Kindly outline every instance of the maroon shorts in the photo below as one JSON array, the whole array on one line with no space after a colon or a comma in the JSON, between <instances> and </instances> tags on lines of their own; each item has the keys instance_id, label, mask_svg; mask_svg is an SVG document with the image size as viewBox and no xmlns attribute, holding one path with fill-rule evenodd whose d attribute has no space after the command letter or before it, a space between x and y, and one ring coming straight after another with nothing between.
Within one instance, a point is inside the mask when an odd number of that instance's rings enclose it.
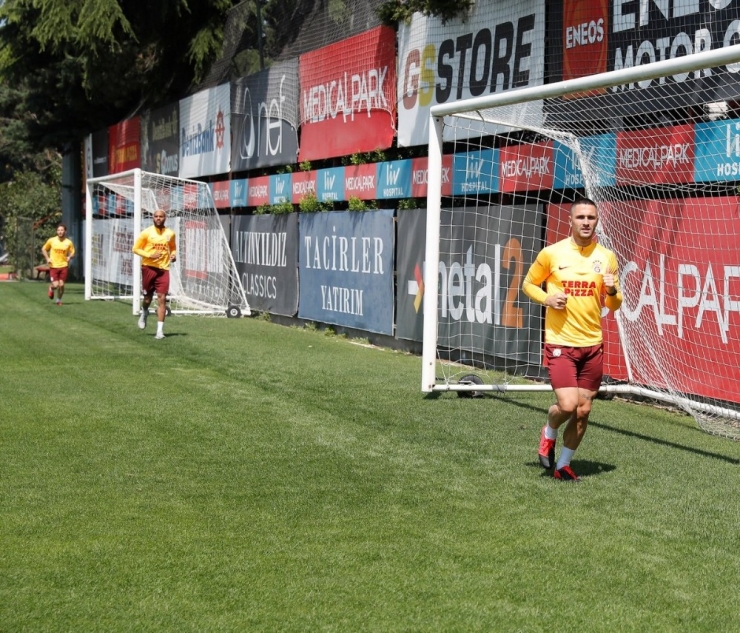
<instances>
[{"instance_id":1,"label":"maroon shorts","mask_svg":"<svg viewBox=\"0 0 740 633\"><path fill-rule=\"evenodd\" d=\"M67 282L69 267L53 268L50 267L49 272L49 277L52 282L57 281Z\"/></svg>"},{"instance_id":2,"label":"maroon shorts","mask_svg":"<svg viewBox=\"0 0 740 633\"><path fill-rule=\"evenodd\" d=\"M568 347L559 345L545 344L544 350L545 356L545 364L548 368L553 389L573 387L577 387L593 391L599 391L603 374L603 344L586 347Z\"/></svg>"},{"instance_id":3,"label":"maroon shorts","mask_svg":"<svg viewBox=\"0 0 740 633\"><path fill-rule=\"evenodd\" d=\"M169 285L170 281L169 270L148 266L142 266L142 292L146 296L157 294L167 294L169 290Z\"/></svg>"}]
</instances>

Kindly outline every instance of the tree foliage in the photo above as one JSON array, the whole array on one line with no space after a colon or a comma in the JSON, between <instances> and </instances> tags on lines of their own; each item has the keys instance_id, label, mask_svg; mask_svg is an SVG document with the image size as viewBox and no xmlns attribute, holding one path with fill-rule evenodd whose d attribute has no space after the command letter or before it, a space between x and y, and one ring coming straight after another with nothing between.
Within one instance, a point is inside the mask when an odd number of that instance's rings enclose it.
<instances>
[{"instance_id":1,"label":"tree foliage","mask_svg":"<svg viewBox=\"0 0 740 633\"><path fill-rule=\"evenodd\" d=\"M23 87L23 106L34 116L25 122L29 141L37 147L58 146L63 142L78 141L90 131L111 125L147 107L156 107L182 97L204 74L221 49L225 16L234 0L160 0L154 3L135 0L5 0L0 10L0 76L10 85Z\"/></svg>"},{"instance_id":2,"label":"tree foliage","mask_svg":"<svg viewBox=\"0 0 740 633\"><path fill-rule=\"evenodd\" d=\"M409 22L414 12L419 12L425 15L439 17L443 23L456 17L464 16L473 4L473 0L387 0L381 7L378 13L381 19L387 24L393 24L399 22Z\"/></svg>"}]
</instances>

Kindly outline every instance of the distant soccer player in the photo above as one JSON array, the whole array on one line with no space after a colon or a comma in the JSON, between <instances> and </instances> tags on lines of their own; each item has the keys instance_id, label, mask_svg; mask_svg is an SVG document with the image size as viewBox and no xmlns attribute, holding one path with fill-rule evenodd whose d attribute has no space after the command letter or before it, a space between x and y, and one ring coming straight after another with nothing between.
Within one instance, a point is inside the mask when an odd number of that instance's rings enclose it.
<instances>
[{"instance_id":1,"label":"distant soccer player","mask_svg":"<svg viewBox=\"0 0 740 633\"><path fill-rule=\"evenodd\" d=\"M68 277L69 263L75 254L75 248L71 240L66 237L66 225L59 223L56 229L56 236L48 239L42 247L42 253L49 267L49 276L51 283L48 289L48 295L51 300L54 300L56 290L56 305L61 306L65 288L65 283Z\"/></svg>"},{"instance_id":2,"label":"distant soccer player","mask_svg":"<svg viewBox=\"0 0 740 633\"><path fill-rule=\"evenodd\" d=\"M170 263L176 262L176 243L175 232L171 229L165 227L166 215L163 209L157 209L153 216L153 225L140 233L133 246L133 252L142 258L142 290L144 294L138 325L139 329L146 329L148 310L155 293L157 297L157 314L158 318L156 340L165 338L163 329L166 313L166 297L169 290L170 278L169 271Z\"/></svg>"},{"instance_id":3,"label":"distant soccer player","mask_svg":"<svg viewBox=\"0 0 740 633\"><path fill-rule=\"evenodd\" d=\"M621 306L622 296L618 286L617 261L615 254L594 241L595 231L599 218L596 204L590 199L583 198L575 201L571 207L571 236L543 249L530 268L522 286L523 291L534 301L546 306L545 329L545 360L557 402L549 408L547 424L542 429L538 453L541 465L547 469L554 467L553 477L565 481L580 481L570 466L572 457L585 434L593 400L598 392L603 374L603 335L601 323L602 296L607 308L614 312ZM559 426L568 421L559 458L555 465L555 448ZM547 291L539 287L546 282Z\"/></svg>"}]
</instances>

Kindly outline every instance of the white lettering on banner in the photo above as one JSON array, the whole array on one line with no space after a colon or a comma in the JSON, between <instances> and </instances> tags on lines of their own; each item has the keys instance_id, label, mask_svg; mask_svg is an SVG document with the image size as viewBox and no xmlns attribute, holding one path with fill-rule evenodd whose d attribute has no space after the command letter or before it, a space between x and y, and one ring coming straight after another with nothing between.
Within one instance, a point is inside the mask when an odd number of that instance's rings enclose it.
<instances>
[{"instance_id":1,"label":"white lettering on banner","mask_svg":"<svg viewBox=\"0 0 740 633\"><path fill-rule=\"evenodd\" d=\"M363 290L359 289L321 285L322 301L322 309L325 311L335 312L363 316Z\"/></svg>"},{"instance_id":2,"label":"white lettering on banner","mask_svg":"<svg viewBox=\"0 0 740 633\"><path fill-rule=\"evenodd\" d=\"M245 123L242 130L242 136L239 150L241 159L249 159L253 157L256 151L264 151L264 156L276 156L282 151L282 107L286 98L283 94L283 84L287 78L284 73L280 80L278 97L266 102L258 102L254 111L251 100L251 94L248 86L244 88L244 107ZM264 121L265 138L263 147L261 136L263 129L259 121ZM273 130L277 130L274 145L272 142Z\"/></svg>"},{"instance_id":3,"label":"white lettering on banner","mask_svg":"<svg viewBox=\"0 0 740 633\"><path fill-rule=\"evenodd\" d=\"M178 127L178 114L175 109L168 118L162 117L156 121L152 121L152 126L151 141L160 141L170 137L177 137Z\"/></svg>"},{"instance_id":4,"label":"white lettering on banner","mask_svg":"<svg viewBox=\"0 0 740 633\"><path fill-rule=\"evenodd\" d=\"M305 269L312 269L380 275L384 274L382 256L384 245L381 237L350 237L333 235L320 237L307 235L303 238L306 249Z\"/></svg>"},{"instance_id":5,"label":"white lettering on banner","mask_svg":"<svg viewBox=\"0 0 740 633\"><path fill-rule=\"evenodd\" d=\"M676 298L675 313L670 313L666 303L666 285L665 256L661 254L658 275L658 285L657 290L651 264L647 262L640 281L640 292L637 304L632 308L625 299L621 307L622 314L633 323L640 319L643 308L651 307L659 335L664 336L663 326L677 326L677 338L683 338L684 323L687 311L697 308L693 327L701 330L707 312L714 313L722 342L728 344L727 332L730 326L730 313L735 312L740 313L740 301L735 299L740 293L731 291L732 279L740 279L740 265L721 265L722 279L718 289L713 266L709 263L702 279L702 271L694 264L680 263L676 266L678 294ZM621 272L623 288L628 288L628 284L632 283L630 277L641 273L637 264L630 260Z\"/></svg>"},{"instance_id":6,"label":"white lettering on banner","mask_svg":"<svg viewBox=\"0 0 740 633\"><path fill-rule=\"evenodd\" d=\"M316 189L315 185L315 181L311 180L304 181L294 181L292 184L292 190L294 195L298 195L310 193L315 193Z\"/></svg>"},{"instance_id":7,"label":"white lettering on banner","mask_svg":"<svg viewBox=\"0 0 740 633\"><path fill-rule=\"evenodd\" d=\"M243 231L236 231L233 250L236 263L261 266L282 267L287 267L286 245L287 241L287 233Z\"/></svg>"},{"instance_id":8,"label":"white lettering on banner","mask_svg":"<svg viewBox=\"0 0 740 633\"><path fill-rule=\"evenodd\" d=\"M267 197L269 193L267 185L252 185L248 187L248 194L250 198L263 198Z\"/></svg>"},{"instance_id":9,"label":"white lettering on banner","mask_svg":"<svg viewBox=\"0 0 740 633\"><path fill-rule=\"evenodd\" d=\"M424 185L428 184L428 169L419 169L413 171L412 176L414 186L415 185ZM442 183L447 185L450 181L450 167L442 167Z\"/></svg>"},{"instance_id":10,"label":"white lettering on banner","mask_svg":"<svg viewBox=\"0 0 740 633\"><path fill-rule=\"evenodd\" d=\"M673 144L639 148L623 148L618 150L617 162L620 167L628 169L637 169L641 168L658 169L665 165L675 167L679 165L689 165L692 161L689 153L691 147L689 143Z\"/></svg>"},{"instance_id":11,"label":"white lettering on banner","mask_svg":"<svg viewBox=\"0 0 740 633\"><path fill-rule=\"evenodd\" d=\"M176 154L168 155L166 151L162 149L161 153L156 156L156 165L155 172L162 174L177 173L179 166L179 156Z\"/></svg>"},{"instance_id":12,"label":"white lettering on banner","mask_svg":"<svg viewBox=\"0 0 740 633\"><path fill-rule=\"evenodd\" d=\"M229 202L229 189L216 189L213 192L214 202L224 201Z\"/></svg>"},{"instance_id":13,"label":"white lettering on banner","mask_svg":"<svg viewBox=\"0 0 740 633\"><path fill-rule=\"evenodd\" d=\"M722 177L735 176L740 175L740 165L737 161L740 157L740 124L736 122L725 124L725 155L728 161L734 160L735 162L726 162L717 164L717 177Z\"/></svg>"},{"instance_id":14,"label":"white lettering on banner","mask_svg":"<svg viewBox=\"0 0 740 633\"><path fill-rule=\"evenodd\" d=\"M524 176L528 179L534 176L544 176L550 174L550 157L532 157L515 159L504 162L501 167L503 176L508 177Z\"/></svg>"},{"instance_id":15,"label":"white lettering on banner","mask_svg":"<svg viewBox=\"0 0 740 633\"><path fill-rule=\"evenodd\" d=\"M605 33L603 17L595 21L593 20L576 25L567 27L565 36L566 42L566 49L572 49L583 45L592 44L603 41Z\"/></svg>"},{"instance_id":16,"label":"white lettering on banner","mask_svg":"<svg viewBox=\"0 0 740 633\"><path fill-rule=\"evenodd\" d=\"M185 271L198 272L221 273L223 268L222 251L222 229L210 229L204 230L198 227L186 228L185 235L185 241L188 245L187 253L182 255Z\"/></svg>"},{"instance_id":17,"label":"white lettering on banner","mask_svg":"<svg viewBox=\"0 0 740 633\"><path fill-rule=\"evenodd\" d=\"M375 175L366 175L364 176L350 176L345 179L345 189L348 191L372 191L375 187Z\"/></svg>"},{"instance_id":18,"label":"white lettering on banner","mask_svg":"<svg viewBox=\"0 0 740 633\"><path fill-rule=\"evenodd\" d=\"M366 110L369 119L372 110L389 110L389 105L385 94L384 83L388 70L386 66L381 68L373 69L350 76L345 72L341 78L332 80L327 83L309 87L302 91L304 116L312 124L342 115L345 124L348 118L353 122L356 114Z\"/></svg>"},{"instance_id":19,"label":"white lettering on banner","mask_svg":"<svg viewBox=\"0 0 740 633\"><path fill-rule=\"evenodd\" d=\"M277 277L250 273L248 274L242 274L242 283L247 295L255 297L264 297L274 299L277 297Z\"/></svg>"}]
</instances>

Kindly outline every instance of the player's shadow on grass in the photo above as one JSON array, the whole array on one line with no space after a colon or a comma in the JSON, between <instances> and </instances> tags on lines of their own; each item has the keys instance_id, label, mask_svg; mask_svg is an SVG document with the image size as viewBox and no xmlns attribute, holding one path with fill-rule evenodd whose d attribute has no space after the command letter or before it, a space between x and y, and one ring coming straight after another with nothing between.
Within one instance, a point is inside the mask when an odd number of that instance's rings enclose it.
<instances>
[{"instance_id":1,"label":"player's shadow on grass","mask_svg":"<svg viewBox=\"0 0 740 633\"><path fill-rule=\"evenodd\" d=\"M572 469L577 473L580 478L586 478L607 473L616 469L616 465L587 460L575 460L571 463ZM542 470L542 477L549 478L553 478L553 468L546 470ZM531 466L541 469L539 462L531 462Z\"/></svg>"},{"instance_id":2,"label":"player's shadow on grass","mask_svg":"<svg viewBox=\"0 0 740 633\"><path fill-rule=\"evenodd\" d=\"M601 422L597 422L590 418L589 423L589 428L599 428L626 436L664 446L688 452L705 457L709 457L721 460L731 464L740 465L739 459L681 444L665 440L628 430L617 428ZM491 396L504 401L511 405L527 409L531 411L539 411L543 413L543 417L547 415L547 408L536 406L526 402L509 398L503 398L500 396L491 395ZM697 428L696 431L700 433L704 432Z\"/></svg>"}]
</instances>

